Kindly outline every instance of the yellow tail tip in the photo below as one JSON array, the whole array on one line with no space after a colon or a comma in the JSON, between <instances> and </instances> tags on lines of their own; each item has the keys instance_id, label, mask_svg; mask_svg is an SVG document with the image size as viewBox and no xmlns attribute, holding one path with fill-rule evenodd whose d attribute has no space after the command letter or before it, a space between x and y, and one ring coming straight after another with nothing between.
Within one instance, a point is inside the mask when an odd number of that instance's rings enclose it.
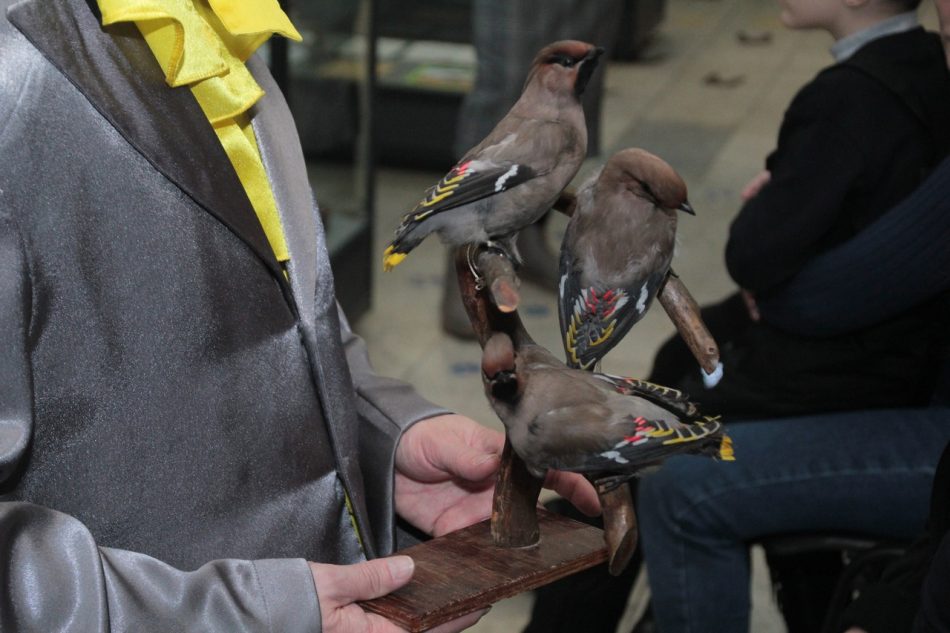
<instances>
[{"instance_id":1,"label":"yellow tail tip","mask_svg":"<svg viewBox=\"0 0 950 633\"><path fill-rule=\"evenodd\" d=\"M719 449L719 458L723 461L735 461L734 451L732 441L730 437L724 434Z\"/></svg>"},{"instance_id":2,"label":"yellow tail tip","mask_svg":"<svg viewBox=\"0 0 950 633\"><path fill-rule=\"evenodd\" d=\"M384 252L383 263L384 272L389 272L405 259L407 255L406 253L402 253L394 252L393 246L388 246Z\"/></svg>"}]
</instances>

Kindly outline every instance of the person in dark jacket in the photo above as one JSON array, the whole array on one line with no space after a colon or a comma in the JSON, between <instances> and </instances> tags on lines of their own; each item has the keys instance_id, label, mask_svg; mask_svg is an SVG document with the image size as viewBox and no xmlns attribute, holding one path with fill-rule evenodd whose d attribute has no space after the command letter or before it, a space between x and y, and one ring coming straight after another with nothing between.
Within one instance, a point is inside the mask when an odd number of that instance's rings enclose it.
<instances>
[{"instance_id":1,"label":"person in dark jacket","mask_svg":"<svg viewBox=\"0 0 950 633\"><path fill-rule=\"evenodd\" d=\"M786 111L775 151L766 159L766 169L744 191L745 203L731 227L726 252L727 270L743 291L704 311L704 318L723 350L724 378L716 388L708 391L682 343L671 339L657 354L651 381L683 388L710 410L736 419L925 404L932 393L936 359L932 352L942 327L927 304L914 306L887 320L833 336L806 336L777 327L770 318L759 318L755 301L765 302L813 258L850 239L917 188L950 149L950 119L944 110L950 101L950 81L939 37L918 26L915 1L869 0L832 11L832 3L785 2L782 18L792 28L825 28L837 39L831 51L837 60L801 89Z\"/></svg>"},{"instance_id":2,"label":"person in dark jacket","mask_svg":"<svg viewBox=\"0 0 950 633\"><path fill-rule=\"evenodd\" d=\"M750 200L733 227L728 258L733 273L758 296L735 297L731 308L746 319L731 342L749 342L742 330L764 332L756 337L772 355L775 366L812 372L801 377L788 371L789 388L783 392L779 373L761 376L763 398L740 410L767 409L754 421L730 426L737 448L737 463L727 468L707 468L691 459L670 460L662 471L641 481L639 501L642 540L653 594L653 609L659 629L667 633L690 630L747 631L749 622L748 543L772 534L836 531L910 540L923 530L934 473L950 434L950 421L947 344L940 336L914 338L914 322L946 322L950 279L929 274L929 263L915 254L913 244L931 253L944 247L946 202L950 197L950 161L940 162L940 145L934 146L938 168L905 203L868 212L842 204L838 215L803 258L775 243L775 261L762 255L762 270L745 269L758 246L733 243L772 209L758 206L786 180L780 147L769 160L770 174L755 181L746 193ZM881 274L890 279L932 279L926 289L915 283L911 291L880 294ZM909 349L930 339L932 359L918 366L901 357L902 336ZM863 65L869 56L858 54L914 35L913 28L897 34L878 36L851 57ZM854 411L765 419L799 410L835 411L846 406ZM816 394L797 393L807 400L797 406L788 399L801 385L817 390ZM804 346L790 364L778 352L791 349L795 341ZM834 298L813 309L803 309L814 295ZM818 349L828 344L830 364L820 369ZM857 178L847 192L856 196L870 181ZM805 319L785 319L781 309L798 309ZM862 39L865 30L839 40L836 46ZM782 228L790 242L806 232L803 224L800 233ZM898 392L913 379L915 396ZM935 51L932 59L944 69L945 57ZM815 80L840 71L841 62ZM869 209L879 201L873 197L862 198ZM888 397L904 406L886 409ZM885 23L894 26L906 19L899 16ZM882 397L871 392L875 388L890 392ZM926 171L925 153L921 152L921 171ZM947 107L946 96L932 107ZM906 247L893 249L890 237ZM900 370L915 374L886 377ZM850 359L855 366L831 363ZM917 116L911 100L902 101ZM746 308L761 319L753 321Z\"/></svg>"}]
</instances>

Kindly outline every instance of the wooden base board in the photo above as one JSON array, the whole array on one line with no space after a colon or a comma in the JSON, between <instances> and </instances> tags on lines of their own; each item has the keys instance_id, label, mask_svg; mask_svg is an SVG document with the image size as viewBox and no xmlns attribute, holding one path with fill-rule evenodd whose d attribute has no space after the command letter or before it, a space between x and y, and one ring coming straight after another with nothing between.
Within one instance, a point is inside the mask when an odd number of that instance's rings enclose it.
<instances>
[{"instance_id":1,"label":"wooden base board","mask_svg":"<svg viewBox=\"0 0 950 633\"><path fill-rule=\"evenodd\" d=\"M384 597L360 603L364 609L380 614L413 633L426 630L520 593L531 590L604 562L607 557L602 530L540 509L537 514L542 538L536 546L523 548L501 548L493 545L490 534L490 522L486 521L403 550L397 553L411 556L415 562L415 576L408 585Z\"/></svg>"}]
</instances>

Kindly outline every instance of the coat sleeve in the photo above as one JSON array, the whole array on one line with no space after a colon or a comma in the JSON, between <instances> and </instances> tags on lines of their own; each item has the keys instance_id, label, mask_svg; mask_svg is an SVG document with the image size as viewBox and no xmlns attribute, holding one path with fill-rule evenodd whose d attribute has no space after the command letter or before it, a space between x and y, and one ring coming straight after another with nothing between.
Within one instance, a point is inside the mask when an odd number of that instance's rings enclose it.
<instances>
[{"instance_id":1,"label":"coat sleeve","mask_svg":"<svg viewBox=\"0 0 950 633\"><path fill-rule=\"evenodd\" d=\"M371 364L364 341L353 332L342 310L338 307L342 337L347 360L356 390L360 414L374 411L387 420L389 425L400 431L417 421L450 412L444 408L430 402L418 394L409 383L377 374Z\"/></svg>"},{"instance_id":2,"label":"coat sleeve","mask_svg":"<svg viewBox=\"0 0 950 633\"><path fill-rule=\"evenodd\" d=\"M28 633L103 633L116 631L229 633L235 631L318 632L322 625L310 568L303 559L263 560L222 560L211 562L194 571L181 571L146 555L98 546L88 529L76 519L56 511L21 501L0 501L0 557L3 581L0 585L0 629ZM27 458L33 426L31 371L29 357L31 289L28 258L14 222L0 210L0 485L9 484Z\"/></svg>"},{"instance_id":3,"label":"coat sleeve","mask_svg":"<svg viewBox=\"0 0 950 633\"><path fill-rule=\"evenodd\" d=\"M396 448L403 433L414 423L449 411L424 399L408 383L378 375L371 366L364 341L353 333L343 313L339 310L343 343L356 394L356 407L359 420L359 464L365 484L366 509L372 524L380 528L376 536L376 555L388 555L396 548L396 538L394 486Z\"/></svg>"},{"instance_id":4,"label":"coat sleeve","mask_svg":"<svg viewBox=\"0 0 950 633\"><path fill-rule=\"evenodd\" d=\"M759 306L765 321L793 333L808 336L831 336L873 325L914 307L950 289L950 184L950 158L946 158L933 172L924 183L907 198L852 239L813 259L792 279L774 293L760 299Z\"/></svg>"}]
</instances>

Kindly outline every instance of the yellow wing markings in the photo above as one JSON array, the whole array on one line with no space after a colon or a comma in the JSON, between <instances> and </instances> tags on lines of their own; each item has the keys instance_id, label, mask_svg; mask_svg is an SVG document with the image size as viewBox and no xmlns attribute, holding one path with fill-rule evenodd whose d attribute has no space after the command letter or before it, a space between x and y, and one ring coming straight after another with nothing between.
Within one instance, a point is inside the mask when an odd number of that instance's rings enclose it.
<instances>
[{"instance_id":1,"label":"yellow wing markings","mask_svg":"<svg viewBox=\"0 0 950 633\"><path fill-rule=\"evenodd\" d=\"M433 189L430 194L419 203L419 206L428 207L435 205L450 196L459 186L462 180L472 173L466 169L458 172L456 176L443 178ZM420 220L428 216L431 212L421 213L414 216L414 220Z\"/></svg>"},{"instance_id":2,"label":"yellow wing markings","mask_svg":"<svg viewBox=\"0 0 950 633\"><path fill-rule=\"evenodd\" d=\"M460 185L456 184L453 184L446 187L437 186L430 196L420 202L420 206L428 207L438 203L451 195L455 189Z\"/></svg>"},{"instance_id":3,"label":"yellow wing markings","mask_svg":"<svg viewBox=\"0 0 950 633\"><path fill-rule=\"evenodd\" d=\"M615 328L616 323L616 319L613 319L606 328L601 336L594 340L590 342L590 346L594 347L600 345L609 339L613 333Z\"/></svg>"},{"instance_id":4,"label":"yellow wing markings","mask_svg":"<svg viewBox=\"0 0 950 633\"><path fill-rule=\"evenodd\" d=\"M580 365L581 361L577 355L577 335L579 327L583 324L581 319L576 313L571 317L571 321L565 333L565 347L570 355L570 359L572 363ZM616 319L613 319L600 336L595 339L588 342L588 347L595 347L610 339L614 331L616 324Z\"/></svg>"}]
</instances>

